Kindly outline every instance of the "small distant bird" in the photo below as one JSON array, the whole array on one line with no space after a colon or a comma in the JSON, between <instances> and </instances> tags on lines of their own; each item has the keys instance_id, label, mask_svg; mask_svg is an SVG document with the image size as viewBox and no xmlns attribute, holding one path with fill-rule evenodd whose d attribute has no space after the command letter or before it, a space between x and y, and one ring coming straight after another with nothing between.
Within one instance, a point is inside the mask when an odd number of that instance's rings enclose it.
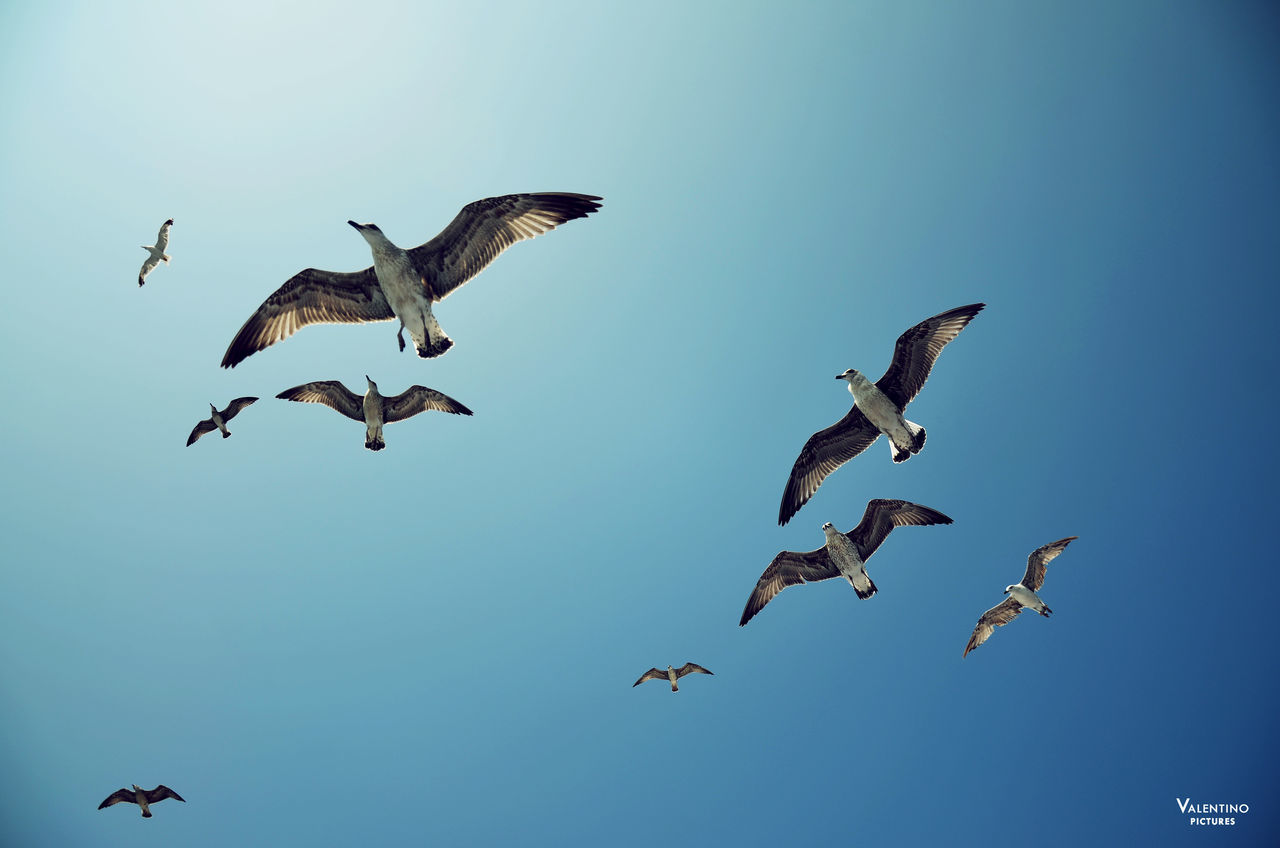
<instances>
[{"instance_id":1,"label":"small distant bird","mask_svg":"<svg viewBox=\"0 0 1280 848\"><path fill-rule=\"evenodd\" d=\"M399 350L406 348L403 333L407 327L420 357L431 358L444 354L453 344L433 315L431 306L478 274L513 243L540 235L567 221L588 216L600 208L600 196L550 192L517 194L487 198L468 204L442 232L430 241L407 251L390 242L377 225L347 221L371 246L374 265L359 272L340 273L311 268L298 273L277 290L247 320L232 341L220 365L230 369L249 356L289 336L302 327L313 323L363 323L400 319Z\"/></svg>"},{"instance_id":2,"label":"small distant bird","mask_svg":"<svg viewBox=\"0 0 1280 848\"><path fill-rule=\"evenodd\" d=\"M1023 609L1029 608L1048 618L1052 611L1037 594L1044 581L1047 564L1061 554L1068 544L1079 537L1072 536L1042 546L1029 555L1027 569L1020 583L1007 586L1004 592L1010 597L982 614L966 646L962 658L988 639L996 626L1003 626L1016 618Z\"/></svg>"},{"instance_id":3,"label":"small distant bird","mask_svg":"<svg viewBox=\"0 0 1280 848\"><path fill-rule=\"evenodd\" d=\"M221 431L223 439L228 438L231 434L226 424L244 408L260 399L256 397L243 397L232 400L225 409L220 412L211 402L211 417L199 422L191 432L185 445L190 446L205 434L217 430Z\"/></svg>"},{"instance_id":4,"label":"small distant bird","mask_svg":"<svg viewBox=\"0 0 1280 848\"><path fill-rule=\"evenodd\" d=\"M433 410L470 416L472 411L457 401L435 390L415 384L399 395L386 397L379 394L376 384L366 375L368 389L363 398L350 391L340 381L315 381L288 389L278 394L276 398L300 402L322 403L348 417L366 424L367 428L365 447L376 452L385 447L382 431L383 425L406 419L425 411Z\"/></svg>"},{"instance_id":5,"label":"small distant bird","mask_svg":"<svg viewBox=\"0 0 1280 848\"><path fill-rule=\"evenodd\" d=\"M170 263L171 257L165 254L169 238L169 231L173 223L173 219L169 219L161 226L154 246L140 246L150 254L141 267L138 279L138 286L143 286L145 279L158 265L162 261L166 264Z\"/></svg>"},{"instance_id":6,"label":"small distant bird","mask_svg":"<svg viewBox=\"0 0 1280 848\"><path fill-rule=\"evenodd\" d=\"M905 407L921 390L942 350L986 305L978 303L956 308L927 319L904 332L897 340L892 361L884 375L874 384L857 370L849 369L835 378L847 382L855 404L848 414L837 423L811 436L796 460L783 494L777 521L783 526L813 495L827 476L871 445L883 432L888 438L894 462L903 462L923 447L926 435L924 428L903 418Z\"/></svg>"},{"instance_id":7,"label":"small distant bird","mask_svg":"<svg viewBox=\"0 0 1280 848\"><path fill-rule=\"evenodd\" d=\"M184 799L171 789L163 785L157 785L153 790L144 790L134 783L131 789L121 788L106 798L99 806L99 810L121 802L135 803L140 807L142 817L153 817L149 805L171 798L185 803Z\"/></svg>"},{"instance_id":8,"label":"small distant bird","mask_svg":"<svg viewBox=\"0 0 1280 848\"><path fill-rule=\"evenodd\" d=\"M701 666L691 662L688 662L678 670L668 665L665 671L659 669L655 667L646 672L633 684L633 688L648 680L661 679L669 681L672 693L678 691L677 679L694 672L713 675L712 672Z\"/></svg>"},{"instance_id":9,"label":"small distant bird","mask_svg":"<svg viewBox=\"0 0 1280 848\"><path fill-rule=\"evenodd\" d=\"M827 540L824 547L805 553L785 551L779 553L761 575L745 606L739 624L743 626L783 589L793 585L843 576L852 585L860 599L870 599L878 590L865 570L865 564L895 526L921 526L953 523L952 519L936 510L903 500L873 499L868 504L860 523L845 535L828 522L822 528Z\"/></svg>"}]
</instances>

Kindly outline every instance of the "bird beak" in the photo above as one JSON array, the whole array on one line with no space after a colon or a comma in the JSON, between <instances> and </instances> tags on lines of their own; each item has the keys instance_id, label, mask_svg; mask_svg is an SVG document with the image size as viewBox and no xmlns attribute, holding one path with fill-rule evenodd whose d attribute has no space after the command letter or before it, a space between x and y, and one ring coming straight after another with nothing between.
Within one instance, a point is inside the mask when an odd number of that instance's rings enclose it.
<instances>
[{"instance_id":1,"label":"bird beak","mask_svg":"<svg viewBox=\"0 0 1280 848\"><path fill-rule=\"evenodd\" d=\"M349 220L347 223L358 230L358 231L363 229L363 226L352 220Z\"/></svg>"},{"instance_id":2,"label":"bird beak","mask_svg":"<svg viewBox=\"0 0 1280 848\"><path fill-rule=\"evenodd\" d=\"M369 382L374 382L368 376L367 374L366 376L366 380Z\"/></svg>"},{"instance_id":3,"label":"bird beak","mask_svg":"<svg viewBox=\"0 0 1280 848\"><path fill-rule=\"evenodd\" d=\"M841 375L836 375L835 379L839 380L844 379L844 374L839 374Z\"/></svg>"}]
</instances>

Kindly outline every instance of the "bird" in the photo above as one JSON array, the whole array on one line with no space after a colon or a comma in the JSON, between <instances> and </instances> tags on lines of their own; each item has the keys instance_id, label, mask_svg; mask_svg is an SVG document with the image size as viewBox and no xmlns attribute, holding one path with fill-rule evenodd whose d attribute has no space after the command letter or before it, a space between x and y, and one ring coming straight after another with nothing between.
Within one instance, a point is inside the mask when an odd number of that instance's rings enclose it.
<instances>
[{"instance_id":1,"label":"bird","mask_svg":"<svg viewBox=\"0 0 1280 848\"><path fill-rule=\"evenodd\" d=\"M514 194L487 198L465 205L451 223L433 239L407 251L393 244L376 224L347 221L370 244L374 265L361 271L343 273L307 268L288 280L249 317L231 342L220 365L230 369L252 354L286 338L304 326L316 323L365 323L399 319L398 341L401 352L405 349L404 330L408 328L420 357L431 358L444 354L453 344L432 314L432 306L478 274L512 244L548 232L564 222L590 215L601 207L601 197L575 193L551 192Z\"/></svg>"},{"instance_id":2,"label":"bird","mask_svg":"<svg viewBox=\"0 0 1280 848\"><path fill-rule=\"evenodd\" d=\"M995 627L1005 625L1015 618L1025 609L1029 608L1048 618L1053 612L1037 594L1044 581L1047 564L1061 554L1068 544L1079 537L1071 536L1042 546L1029 555L1026 571L1020 583L1007 586L1004 591L1009 597L982 614L965 648L962 658L986 641L994 631Z\"/></svg>"},{"instance_id":3,"label":"bird","mask_svg":"<svg viewBox=\"0 0 1280 848\"><path fill-rule=\"evenodd\" d=\"M695 672L711 675L714 673L707 669L692 662L688 662L679 669L675 669L669 664L664 672L656 667L646 672L633 684L633 688L648 680L659 679L664 679L670 682L672 692L679 692L677 680L682 677Z\"/></svg>"},{"instance_id":4,"label":"bird","mask_svg":"<svg viewBox=\"0 0 1280 848\"><path fill-rule=\"evenodd\" d=\"M239 397L230 402L225 409L219 412L214 404L210 403L211 411L211 418L200 421L191 432L185 445L190 446L205 434L217 430L221 431L223 439L228 438L231 434L226 424L244 408L260 399L256 397Z\"/></svg>"},{"instance_id":5,"label":"bird","mask_svg":"<svg viewBox=\"0 0 1280 848\"><path fill-rule=\"evenodd\" d=\"M132 789L122 788L113 793L104 800L98 808L100 810L112 805L123 802L134 803L140 807L142 817L153 817L148 805L170 798L186 803L184 799L171 789L163 785L157 785L153 790L145 790L132 783Z\"/></svg>"},{"instance_id":6,"label":"bird","mask_svg":"<svg viewBox=\"0 0 1280 848\"><path fill-rule=\"evenodd\" d=\"M879 591L865 570L865 563L879 547L894 527L951 524L954 520L937 510L903 500L891 499L873 499L868 503L860 523L848 533L840 533L830 521L821 526L827 543L819 549L805 553L783 551L777 554L761 576L746 603L739 624L743 627L786 587L843 576L852 585L860 599L868 599Z\"/></svg>"},{"instance_id":7,"label":"bird","mask_svg":"<svg viewBox=\"0 0 1280 848\"><path fill-rule=\"evenodd\" d=\"M379 393L375 382L366 375L368 389L363 398L350 391L340 381L315 381L288 389L275 396L280 399L324 404L348 417L366 424L367 428L365 447L375 452L386 447L382 432L383 425L406 419L424 411L433 410L470 416L472 411L457 401L435 390L416 384L399 395L384 397Z\"/></svg>"},{"instance_id":8,"label":"bird","mask_svg":"<svg viewBox=\"0 0 1280 848\"><path fill-rule=\"evenodd\" d=\"M897 340L892 361L883 376L874 385L859 371L850 368L835 378L845 380L855 404L839 422L810 436L794 463L781 500L778 523L784 526L814 494L827 476L867 448L883 433L888 437L894 463L902 462L922 449L926 436L924 428L903 418L905 407L921 390L942 350L986 306L982 302L952 309L927 319L905 331Z\"/></svg>"},{"instance_id":9,"label":"bird","mask_svg":"<svg viewBox=\"0 0 1280 848\"><path fill-rule=\"evenodd\" d=\"M158 265L162 261L166 264L170 263L171 257L165 253L168 243L170 229L174 222L171 218L166 220L159 230L154 246L144 245L140 247L149 252L149 257L143 261L138 278L138 286L142 287L145 279Z\"/></svg>"}]
</instances>

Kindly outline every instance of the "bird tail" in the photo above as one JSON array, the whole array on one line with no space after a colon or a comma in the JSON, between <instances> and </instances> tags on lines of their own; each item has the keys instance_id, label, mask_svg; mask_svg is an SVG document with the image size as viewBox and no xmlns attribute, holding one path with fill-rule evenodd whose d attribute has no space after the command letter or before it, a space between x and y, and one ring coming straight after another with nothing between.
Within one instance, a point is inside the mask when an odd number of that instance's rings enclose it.
<instances>
[{"instance_id":1,"label":"bird tail","mask_svg":"<svg viewBox=\"0 0 1280 848\"><path fill-rule=\"evenodd\" d=\"M849 581L860 599L865 600L870 598L877 593L878 590L872 579L864 571L862 575L866 583L865 588L852 580Z\"/></svg>"},{"instance_id":2,"label":"bird tail","mask_svg":"<svg viewBox=\"0 0 1280 848\"><path fill-rule=\"evenodd\" d=\"M171 258L168 254L162 254L161 258L167 266L170 262Z\"/></svg>"},{"instance_id":3,"label":"bird tail","mask_svg":"<svg viewBox=\"0 0 1280 848\"><path fill-rule=\"evenodd\" d=\"M674 682L672 684L672 692L678 692L678 684Z\"/></svg>"},{"instance_id":4,"label":"bird tail","mask_svg":"<svg viewBox=\"0 0 1280 848\"><path fill-rule=\"evenodd\" d=\"M153 815L149 809L144 809L142 812L142 817L152 817L152 814Z\"/></svg>"},{"instance_id":5,"label":"bird tail","mask_svg":"<svg viewBox=\"0 0 1280 848\"><path fill-rule=\"evenodd\" d=\"M373 451L379 451L385 448L385 442L381 435L377 435L379 436L367 437L365 444L366 448Z\"/></svg>"},{"instance_id":6,"label":"bird tail","mask_svg":"<svg viewBox=\"0 0 1280 848\"><path fill-rule=\"evenodd\" d=\"M439 340L433 341L429 339L426 345L420 345L416 347L418 356L422 358L433 358L441 356L453 346L454 342L448 337L442 335Z\"/></svg>"},{"instance_id":7,"label":"bird tail","mask_svg":"<svg viewBox=\"0 0 1280 848\"><path fill-rule=\"evenodd\" d=\"M1045 617L1051 617L1052 611L1046 604L1040 612L1041 615Z\"/></svg>"},{"instance_id":8,"label":"bird tail","mask_svg":"<svg viewBox=\"0 0 1280 848\"><path fill-rule=\"evenodd\" d=\"M222 432L222 438L227 438L231 435L229 430L227 431Z\"/></svg>"}]
</instances>

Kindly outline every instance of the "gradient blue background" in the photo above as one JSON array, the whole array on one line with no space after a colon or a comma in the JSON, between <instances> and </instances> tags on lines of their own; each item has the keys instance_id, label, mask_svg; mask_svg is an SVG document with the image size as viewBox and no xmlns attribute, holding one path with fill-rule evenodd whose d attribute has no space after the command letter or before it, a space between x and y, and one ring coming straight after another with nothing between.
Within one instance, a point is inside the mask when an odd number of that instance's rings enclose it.
<instances>
[{"instance_id":1,"label":"gradient blue background","mask_svg":"<svg viewBox=\"0 0 1280 848\"><path fill-rule=\"evenodd\" d=\"M1275 526L1274 347L1280 250L1280 33L1274 4L1235 2L799 4L488 4L407 6L339 4L7 4L0 14L0 209L6 301L0 317L3 582L0 586L0 830L10 846L858 844L1273 844L1280 833ZM541 189L602 194L602 212L512 249L436 312L457 346L432 362L396 352L394 324L313 327L225 372L216 366L236 329L269 293L301 268L366 268L371 253L345 220L375 221L403 247L425 242L470 200ZM832 377L850 366L879 376L901 331L928 316L975 300L990 305L944 353L909 417L929 428L924 453L896 467L883 440L834 475L785 529L774 524L784 480L805 438L847 412L851 397ZM868 566L881 594L864 603L837 581L788 589L743 630L736 623L747 594L776 551L817 548L825 520L849 529L872 497L907 498L949 513L954 526L897 530ZM360 389L366 372L389 394L424 383L472 407L474 418L430 414L388 427L386 452L364 451L360 427L327 409L273 400L283 388L322 378ZM967 635L1041 543L1080 536L1050 568L1043 593L1055 618L1022 617L962 661ZM232 422L233 439L182 443L209 406L243 394L264 398ZM144 823L135 807L94 808L130 782L181 792ZM1234 827L1192 828L1174 799L1250 804ZM690 660L713 669L672 694L660 682L630 687L644 669ZM171 215L173 262L136 287L143 245Z\"/></svg>"}]
</instances>

